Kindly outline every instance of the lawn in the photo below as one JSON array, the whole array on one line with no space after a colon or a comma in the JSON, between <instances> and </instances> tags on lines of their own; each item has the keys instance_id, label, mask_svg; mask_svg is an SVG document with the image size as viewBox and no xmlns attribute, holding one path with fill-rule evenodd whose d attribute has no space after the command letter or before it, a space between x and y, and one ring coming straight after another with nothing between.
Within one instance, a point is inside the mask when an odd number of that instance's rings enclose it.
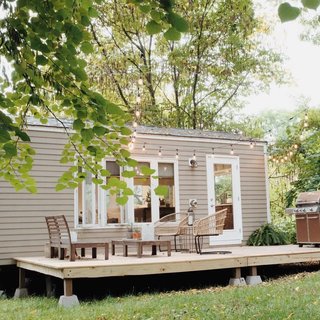
<instances>
[{"instance_id":1,"label":"lawn","mask_svg":"<svg viewBox=\"0 0 320 320\"><path fill-rule=\"evenodd\" d=\"M70 309L65 309L57 306L57 299L51 299L40 297L32 297L18 300L10 299L0 299L0 319L6 320L57 319L82 319L99 320L122 319L149 319L189 319L247 319L320 319L320 271L311 273L303 273L267 282L257 286L239 287L220 287L154 294L147 294L117 298L110 297L100 301L82 302L80 306Z\"/></svg>"}]
</instances>

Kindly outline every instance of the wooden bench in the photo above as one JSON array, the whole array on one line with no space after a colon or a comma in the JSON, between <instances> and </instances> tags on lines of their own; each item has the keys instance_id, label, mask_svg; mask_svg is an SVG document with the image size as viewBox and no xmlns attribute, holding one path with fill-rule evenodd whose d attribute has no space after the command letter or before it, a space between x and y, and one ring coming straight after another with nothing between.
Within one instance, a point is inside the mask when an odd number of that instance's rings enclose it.
<instances>
[{"instance_id":1,"label":"wooden bench","mask_svg":"<svg viewBox=\"0 0 320 320\"><path fill-rule=\"evenodd\" d=\"M143 246L152 246L152 255L156 255L157 253L157 246L163 245L167 246L167 255L171 257L171 241L167 240L147 240L127 239L123 239L121 240L112 240L111 244L112 246L112 255L115 255L115 245L118 244L122 245L123 249L123 256L127 257L128 255L128 245L132 245L136 246L137 250L137 257L141 259L143 251Z\"/></svg>"},{"instance_id":2,"label":"wooden bench","mask_svg":"<svg viewBox=\"0 0 320 320\"><path fill-rule=\"evenodd\" d=\"M109 256L109 242L95 242L73 241L71 239L70 230L66 219L64 215L59 215L57 216L49 216L45 217L48 229L49 236L50 258L56 257L55 249L58 249L58 256L60 260L64 260L66 254L65 250L69 250L69 257L70 261L75 261L76 257L76 249L81 249L81 256L84 257L86 248L92 248L92 258L97 258L97 248L104 248L105 260L108 260Z\"/></svg>"}]
</instances>

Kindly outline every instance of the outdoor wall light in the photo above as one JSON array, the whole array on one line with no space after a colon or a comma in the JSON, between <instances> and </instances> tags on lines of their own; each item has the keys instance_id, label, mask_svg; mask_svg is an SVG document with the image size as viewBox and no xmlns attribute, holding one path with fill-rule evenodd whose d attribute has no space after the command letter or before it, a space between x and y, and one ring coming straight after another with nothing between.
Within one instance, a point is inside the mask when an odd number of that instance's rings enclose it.
<instances>
[{"instance_id":1,"label":"outdoor wall light","mask_svg":"<svg viewBox=\"0 0 320 320\"><path fill-rule=\"evenodd\" d=\"M197 160L193 158L190 158L189 161L189 166L192 168L196 168L198 165Z\"/></svg>"}]
</instances>

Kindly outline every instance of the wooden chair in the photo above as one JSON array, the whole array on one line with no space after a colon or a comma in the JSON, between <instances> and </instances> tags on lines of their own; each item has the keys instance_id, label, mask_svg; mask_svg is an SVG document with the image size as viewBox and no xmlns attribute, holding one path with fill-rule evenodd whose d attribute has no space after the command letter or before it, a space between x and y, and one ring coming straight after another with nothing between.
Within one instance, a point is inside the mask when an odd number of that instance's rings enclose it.
<instances>
[{"instance_id":1,"label":"wooden chair","mask_svg":"<svg viewBox=\"0 0 320 320\"><path fill-rule=\"evenodd\" d=\"M76 249L79 248L81 249L81 256L84 257L85 255L85 248L92 248L92 259L97 257L97 247L103 247L105 251L105 260L107 260L109 255L109 242L88 242L72 241L67 221L64 215L59 215L55 216L49 216L45 217L47 225L49 236L50 253L50 257L53 258L56 256L55 252L55 248L59 249L58 250L58 256L60 260L63 260L65 256L65 250L68 249L69 251L70 261L75 261L76 255Z\"/></svg>"},{"instance_id":2,"label":"wooden chair","mask_svg":"<svg viewBox=\"0 0 320 320\"><path fill-rule=\"evenodd\" d=\"M222 209L213 214L211 214L205 217L195 221L193 227L193 233L195 244L196 252L200 254L205 253L232 253L229 251L220 251L202 252L203 237L208 236L217 236L222 234L227 214L227 209Z\"/></svg>"},{"instance_id":3,"label":"wooden chair","mask_svg":"<svg viewBox=\"0 0 320 320\"><path fill-rule=\"evenodd\" d=\"M161 237L174 237L174 247L175 251L179 251L177 249L177 244L176 237L180 235L180 228L187 225L187 214L185 213L173 213L167 215L163 217L159 220L155 222L154 228L155 234L158 238L159 241Z\"/></svg>"}]
</instances>

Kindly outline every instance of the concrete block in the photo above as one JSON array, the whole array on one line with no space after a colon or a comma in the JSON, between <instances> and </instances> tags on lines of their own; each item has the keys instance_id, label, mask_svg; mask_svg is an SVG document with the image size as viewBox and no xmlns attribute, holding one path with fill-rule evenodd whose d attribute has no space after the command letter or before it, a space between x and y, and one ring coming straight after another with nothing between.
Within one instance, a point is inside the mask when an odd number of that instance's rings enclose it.
<instances>
[{"instance_id":1,"label":"concrete block","mask_svg":"<svg viewBox=\"0 0 320 320\"><path fill-rule=\"evenodd\" d=\"M77 306L79 305L79 301L76 295L68 296L63 295L61 296L60 296L58 304L63 307L68 308L72 307Z\"/></svg>"},{"instance_id":2,"label":"concrete block","mask_svg":"<svg viewBox=\"0 0 320 320\"><path fill-rule=\"evenodd\" d=\"M27 288L17 288L15 291L14 296L15 300L17 298L23 298L28 296L28 292Z\"/></svg>"},{"instance_id":3,"label":"concrete block","mask_svg":"<svg viewBox=\"0 0 320 320\"><path fill-rule=\"evenodd\" d=\"M229 283L229 285L234 286L242 286L246 285L246 282L244 278L242 277L240 278L230 278Z\"/></svg>"},{"instance_id":4,"label":"concrete block","mask_svg":"<svg viewBox=\"0 0 320 320\"><path fill-rule=\"evenodd\" d=\"M257 276L247 276L246 279L246 283L249 285L254 285L261 284L262 282L262 280L260 276L256 275Z\"/></svg>"}]
</instances>

